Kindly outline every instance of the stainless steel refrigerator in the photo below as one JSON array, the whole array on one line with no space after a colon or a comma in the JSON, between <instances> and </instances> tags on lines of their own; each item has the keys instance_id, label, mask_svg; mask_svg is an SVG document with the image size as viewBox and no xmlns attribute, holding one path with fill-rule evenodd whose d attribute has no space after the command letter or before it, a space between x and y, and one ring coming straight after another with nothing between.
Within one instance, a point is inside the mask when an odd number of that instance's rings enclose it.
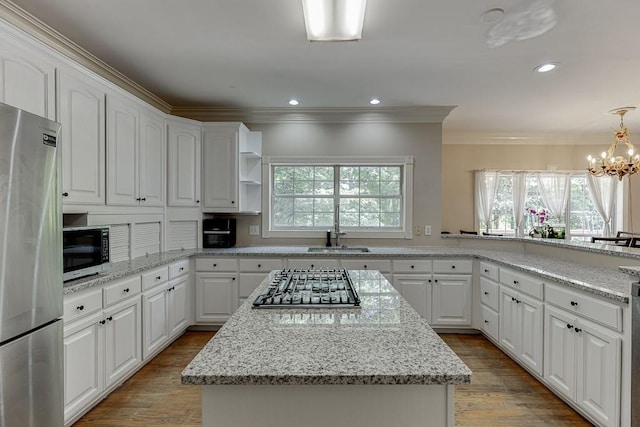
<instances>
[{"instance_id":1,"label":"stainless steel refrigerator","mask_svg":"<svg viewBox=\"0 0 640 427\"><path fill-rule=\"evenodd\" d=\"M0 426L63 426L62 284L62 224L60 178L60 151L58 145L59 124L4 104L0 104Z\"/></svg>"}]
</instances>

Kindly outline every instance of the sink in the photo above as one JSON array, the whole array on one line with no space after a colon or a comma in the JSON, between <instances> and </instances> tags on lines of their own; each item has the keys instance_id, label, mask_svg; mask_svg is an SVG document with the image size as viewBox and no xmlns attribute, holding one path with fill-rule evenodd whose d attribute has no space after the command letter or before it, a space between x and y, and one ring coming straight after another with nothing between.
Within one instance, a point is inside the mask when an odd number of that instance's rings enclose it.
<instances>
[{"instance_id":1,"label":"sink","mask_svg":"<svg viewBox=\"0 0 640 427\"><path fill-rule=\"evenodd\" d=\"M318 253L323 253L346 252L355 252L364 253L369 252L369 249L365 247L309 247L307 252Z\"/></svg>"}]
</instances>

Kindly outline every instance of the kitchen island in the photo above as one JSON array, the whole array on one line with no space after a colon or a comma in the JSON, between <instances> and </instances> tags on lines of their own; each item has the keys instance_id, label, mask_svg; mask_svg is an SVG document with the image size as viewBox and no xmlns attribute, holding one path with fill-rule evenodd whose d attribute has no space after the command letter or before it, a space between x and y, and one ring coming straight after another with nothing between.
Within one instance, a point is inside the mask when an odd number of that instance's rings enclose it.
<instances>
[{"instance_id":1,"label":"kitchen island","mask_svg":"<svg viewBox=\"0 0 640 427\"><path fill-rule=\"evenodd\" d=\"M349 274L361 300L361 306L352 308L254 309L250 304L270 281L271 275L232 316L182 373L182 384L202 385L203 407L203 426L368 426L454 426L454 386L471 382L471 371L378 271L352 270Z\"/></svg>"}]
</instances>

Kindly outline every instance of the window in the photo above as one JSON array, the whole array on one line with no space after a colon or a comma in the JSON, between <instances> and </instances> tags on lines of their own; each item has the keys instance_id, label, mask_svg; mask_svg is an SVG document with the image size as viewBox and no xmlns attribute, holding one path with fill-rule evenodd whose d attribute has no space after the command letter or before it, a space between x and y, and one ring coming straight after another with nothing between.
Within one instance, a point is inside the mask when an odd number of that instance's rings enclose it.
<instances>
[{"instance_id":1,"label":"window","mask_svg":"<svg viewBox=\"0 0 640 427\"><path fill-rule=\"evenodd\" d=\"M375 158L341 159L329 165L326 158L301 159L271 158L268 169L270 186L268 215L263 218L263 225L270 236L304 237L309 236L318 236L318 231L333 230L337 217L341 231L348 231L350 237L410 237L411 227L410 214L412 158L383 159Z\"/></svg>"},{"instance_id":2,"label":"window","mask_svg":"<svg viewBox=\"0 0 640 427\"><path fill-rule=\"evenodd\" d=\"M585 173L572 173L570 180L571 184L567 211L564 218L547 217L544 221L553 224L566 224L568 233L572 240L590 240L590 236L601 236L604 225L604 221L596 209L589 190ZM488 225L489 233L515 236L515 227L513 213L513 204L512 187L513 181L511 172L503 172L499 178L494 207L489 225L480 220L480 231L486 231ZM526 180L524 235L528 233L538 221L538 216L530 213L545 208L536 177L533 173L527 175Z\"/></svg>"}]
</instances>

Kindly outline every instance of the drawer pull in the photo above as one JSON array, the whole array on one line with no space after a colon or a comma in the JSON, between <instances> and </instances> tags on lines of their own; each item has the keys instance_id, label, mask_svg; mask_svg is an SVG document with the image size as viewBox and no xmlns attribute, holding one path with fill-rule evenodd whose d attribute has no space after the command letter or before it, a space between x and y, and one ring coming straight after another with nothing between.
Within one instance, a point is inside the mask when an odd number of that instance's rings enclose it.
<instances>
[{"instance_id":1,"label":"drawer pull","mask_svg":"<svg viewBox=\"0 0 640 427\"><path fill-rule=\"evenodd\" d=\"M454 269L457 267L454 265L452 265L451 268Z\"/></svg>"},{"instance_id":2,"label":"drawer pull","mask_svg":"<svg viewBox=\"0 0 640 427\"><path fill-rule=\"evenodd\" d=\"M217 264L215 263L214 262L213 267L217 267Z\"/></svg>"},{"instance_id":3,"label":"drawer pull","mask_svg":"<svg viewBox=\"0 0 640 427\"><path fill-rule=\"evenodd\" d=\"M364 268L365 269L367 269L367 265L365 263Z\"/></svg>"},{"instance_id":4,"label":"drawer pull","mask_svg":"<svg viewBox=\"0 0 640 427\"><path fill-rule=\"evenodd\" d=\"M485 274L486 273L489 273L489 270L488 269L484 269Z\"/></svg>"},{"instance_id":5,"label":"drawer pull","mask_svg":"<svg viewBox=\"0 0 640 427\"><path fill-rule=\"evenodd\" d=\"M184 267L180 267L179 270L180 271L184 271Z\"/></svg>"},{"instance_id":6,"label":"drawer pull","mask_svg":"<svg viewBox=\"0 0 640 427\"><path fill-rule=\"evenodd\" d=\"M261 264L258 264L258 268L261 268Z\"/></svg>"},{"instance_id":7,"label":"drawer pull","mask_svg":"<svg viewBox=\"0 0 640 427\"><path fill-rule=\"evenodd\" d=\"M489 320L484 320L484 323L487 324L489 323Z\"/></svg>"},{"instance_id":8,"label":"drawer pull","mask_svg":"<svg viewBox=\"0 0 640 427\"><path fill-rule=\"evenodd\" d=\"M516 300L516 298L515 297L511 297L511 299L514 303Z\"/></svg>"},{"instance_id":9,"label":"drawer pull","mask_svg":"<svg viewBox=\"0 0 640 427\"><path fill-rule=\"evenodd\" d=\"M433 281L430 279L428 279L428 283L431 283Z\"/></svg>"},{"instance_id":10,"label":"drawer pull","mask_svg":"<svg viewBox=\"0 0 640 427\"><path fill-rule=\"evenodd\" d=\"M572 301L570 302L571 306L575 306L574 307L578 305L578 303L574 301Z\"/></svg>"},{"instance_id":11,"label":"drawer pull","mask_svg":"<svg viewBox=\"0 0 640 427\"><path fill-rule=\"evenodd\" d=\"M161 278L161 276L156 276L155 280L160 280Z\"/></svg>"},{"instance_id":12,"label":"drawer pull","mask_svg":"<svg viewBox=\"0 0 640 427\"><path fill-rule=\"evenodd\" d=\"M410 268L413 269L416 267L413 265L411 265Z\"/></svg>"},{"instance_id":13,"label":"drawer pull","mask_svg":"<svg viewBox=\"0 0 640 427\"><path fill-rule=\"evenodd\" d=\"M484 290L484 295L489 295L489 292L485 291Z\"/></svg>"},{"instance_id":14,"label":"drawer pull","mask_svg":"<svg viewBox=\"0 0 640 427\"><path fill-rule=\"evenodd\" d=\"M514 280L513 282L516 286L519 282L517 280Z\"/></svg>"},{"instance_id":15,"label":"drawer pull","mask_svg":"<svg viewBox=\"0 0 640 427\"><path fill-rule=\"evenodd\" d=\"M106 320L103 320L99 321L100 324L103 325L106 323Z\"/></svg>"},{"instance_id":16,"label":"drawer pull","mask_svg":"<svg viewBox=\"0 0 640 427\"><path fill-rule=\"evenodd\" d=\"M114 317L110 316L105 320L111 321L114 319L112 318Z\"/></svg>"},{"instance_id":17,"label":"drawer pull","mask_svg":"<svg viewBox=\"0 0 640 427\"><path fill-rule=\"evenodd\" d=\"M438 279L434 279L434 282L437 283L438 283Z\"/></svg>"},{"instance_id":18,"label":"drawer pull","mask_svg":"<svg viewBox=\"0 0 640 427\"><path fill-rule=\"evenodd\" d=\"M80 305L75 308L79 311L85 310L83 309L85 308L84 305Z\"/></svg>"},{"instance_id":19,"label":"drawer pull","mask_svg":"<svg viewBox=\"0 0 640 427\"><path fill-rule=\"evenodd\" d=\"M576 333L578 333L582 331L582 329L576 327L575 330Z\"/></svg>"},{"instance_id":20,"label":"drawer pull","mask_svg":"<svg viewBox=\"0 0 640 427\"><path fill-rule=\"evenodd\" d=\"M127 293L131 291L130 290L129 288L125 288L124 290L123 288L123 293Z\"/></svg>"},{"instance_id":21,"label":"drawer pull","mask_svg":"<svg viewBox=\"0 0 640 427\"><path fill-rule=\"evenodd\" d=\"M568 329L570 329L574 328L574 326L570 324L568 324L566 325Z\"/></svg>"},{"instance_id":22,"label":"drawer pull","mask_svg":"<svg viewBox=\"0 0 640 427\"><path fill-rule=\"evenodd\" d=\"M309 267L314 268L315 267L314 264L310 264L312 265Z\"/></svg>"},{"instance_id":23,"label":"drawer pull","mask_svg":"<svg viewBox=\"0 0 640 427\"><path fill-rule=\"evenodd\" d=\"M233 276L232 281L235 281L237 279L234 277Z\"/></svg>"}]
</instances>

